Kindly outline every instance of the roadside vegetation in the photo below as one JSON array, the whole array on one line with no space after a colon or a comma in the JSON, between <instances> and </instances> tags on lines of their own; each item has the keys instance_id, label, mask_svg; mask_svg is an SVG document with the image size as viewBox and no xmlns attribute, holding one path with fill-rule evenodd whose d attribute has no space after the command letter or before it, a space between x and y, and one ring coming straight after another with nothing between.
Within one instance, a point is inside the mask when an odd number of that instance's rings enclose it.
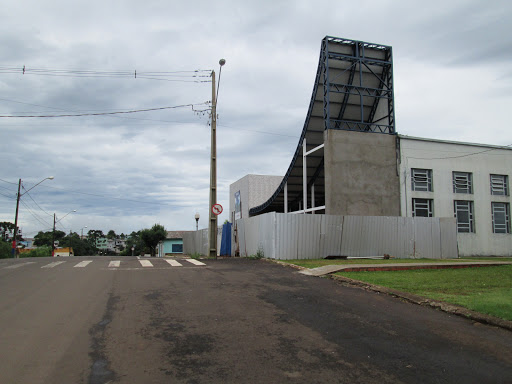
<instances>
[{"instance_id":1,"label":"roadside vegetation","mask_svg":"<svg viewBox=\"0 0 512 384\"><path fill-rule=\"evenodd\" d=\"M385 259L387 260L381 259L318 259L296 260L280 260L280 261L308 268L315 268L328 265L364 264L379 264L402 263L429 263L452 262L486 261L512 261L512 258L503 258L490 257L486 258L470 258L448 259Z\"/></svg>"},{"instance_id":2,"label":"roadside vegetation","mask_svg":"<svg viewBox=\"0 0 512 384\"><path fill-rule=\"evenodd\" d=\"M356 272L339 272L335 274L353 279L410 293L437 300L459 305L475 311L512 321L512 265L503 265L505 266L455 269L388 271Z\"/></svg>"}]
</instances>

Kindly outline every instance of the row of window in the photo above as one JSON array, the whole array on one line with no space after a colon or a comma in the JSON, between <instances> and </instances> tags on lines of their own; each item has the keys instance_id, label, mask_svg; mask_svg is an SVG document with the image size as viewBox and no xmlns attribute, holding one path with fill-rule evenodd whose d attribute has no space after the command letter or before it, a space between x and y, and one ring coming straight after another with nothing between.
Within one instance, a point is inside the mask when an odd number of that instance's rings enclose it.
<instances>
[{"instance_id":1,"label":"row of window","mask_svg":"<svg viewBox=\"0 0 512 384\"><path fill-rule=\"evenodd\" d=\"M473 201L459 200L454 200L454 217L456 218L457 226L457 231L461 233L471 233L475 232L474 205ZM492 222L492 227L493 233L511 233L510 220L510 208L509 203L495 202L491 202ZM433 217L433 199L426 199L412 198L412 215L418 217Z\"/></svg>"},{"instance_id":2,"label":"row of window","mask_svg":"<svg viewBox=\"0 0 512 384\"><path fill-rule=\"evenodd\" d=\"M414 191L433 192L433 184L432 169L423 169L411 168L411 174L412 190ZM468 172L452 172L453 193L473 194L473 180L472 173ZM504 175L490 174L490 189L491 195L509 196L508 176Z\"/></svg>"}]
</instances>

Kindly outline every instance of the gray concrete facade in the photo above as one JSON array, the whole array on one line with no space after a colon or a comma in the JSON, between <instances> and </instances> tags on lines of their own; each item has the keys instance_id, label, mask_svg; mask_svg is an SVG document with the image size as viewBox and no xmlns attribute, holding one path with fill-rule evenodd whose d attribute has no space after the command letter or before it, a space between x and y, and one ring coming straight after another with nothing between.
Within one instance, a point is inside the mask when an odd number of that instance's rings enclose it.
<instances>
[{"instance_id":1,"label":"gray concrete facade","mask_svg":"<svg viewBox=\"0 0 512 384\"><path fill-rule=\"evenodd\" d=\"M400 182L397 167L396 136L392 135L338 130L325 130L324 134L325 182L325 198L326 214L331 215L388 216L400 216Z\"/></svg>"}]
</instances>

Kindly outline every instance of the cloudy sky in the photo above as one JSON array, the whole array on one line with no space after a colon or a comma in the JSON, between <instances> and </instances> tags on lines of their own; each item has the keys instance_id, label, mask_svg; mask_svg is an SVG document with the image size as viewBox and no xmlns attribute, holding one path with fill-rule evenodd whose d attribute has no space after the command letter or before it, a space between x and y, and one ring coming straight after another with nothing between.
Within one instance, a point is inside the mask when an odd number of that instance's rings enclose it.
<instances>
[{"instance_id":1,"label":"cloudy sky","mask_svg":"<svg viewBox=\"0 0 512 384\"><path fill-rule=\"evenodd\" d=\"M215 70L219 76L218 59L227 59L221 75L218 106L218 202L229 207L229 184L249 173L283 175L288 167L304 123L316 73L321 40L327 35L393 46L397 132L405 135L502 145L512 144L510 113L512 106L512 1L452 1L371 0L261 1L89 0L3 0L0 23L0 221L14 221L18 178L23 180L24 192L46 177L53 176L21 197L19 221L25 237L51 228L55 212L60 230L80 232L83 227L127 233L159 223L169 230L194 230L196 212L201 213L200 228L208 225L210 132L204 103L212 99L208 71ZM125 114L90 115L174 106L163 110ZM82 114L74 117L9 117L14 116L52 116L64 114ZM223 212L220 223L229 216Z\"/></svg>"}]
</instances>

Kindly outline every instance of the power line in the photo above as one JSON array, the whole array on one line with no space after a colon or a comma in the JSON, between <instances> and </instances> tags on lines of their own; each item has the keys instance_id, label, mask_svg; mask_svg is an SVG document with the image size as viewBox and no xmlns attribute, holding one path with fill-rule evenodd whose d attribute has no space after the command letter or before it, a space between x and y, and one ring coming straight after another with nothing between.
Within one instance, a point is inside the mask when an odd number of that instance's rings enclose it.
<instances>
[{"instance_id":1,"label":"power line","mask_svg":"<svg viewBox=\"0 0 512 384\"><path fill-rule=\"evenodd\" d=\"M94 116L110 115L135 113L152 111L174 109L188 107L194 107L194 105L206 105L210 102L202 102L204 103L187 104L175 106L161 107L144 109L125 111L106 112L90 113L69 114L53 115L0 115L0 118L46 118L69 117Z\"/></svg>"},{"instance_id":2,"label":"power line","mask_svg":"<svg viewBox=\"0 0 512 384\"><path fill-rule=\"evenodd\" d=\"M476 155L483 153L502 149L507 148L512 146L512 144L511 144L504 146L500 147L487 149L482 151L471 153L456 156L438 157L439 158L427 157L422 158L416 157L414 157L406 156L411 159L432 160L436 160L449 159L466 157Z\"/></svg>"}]
</instances>

